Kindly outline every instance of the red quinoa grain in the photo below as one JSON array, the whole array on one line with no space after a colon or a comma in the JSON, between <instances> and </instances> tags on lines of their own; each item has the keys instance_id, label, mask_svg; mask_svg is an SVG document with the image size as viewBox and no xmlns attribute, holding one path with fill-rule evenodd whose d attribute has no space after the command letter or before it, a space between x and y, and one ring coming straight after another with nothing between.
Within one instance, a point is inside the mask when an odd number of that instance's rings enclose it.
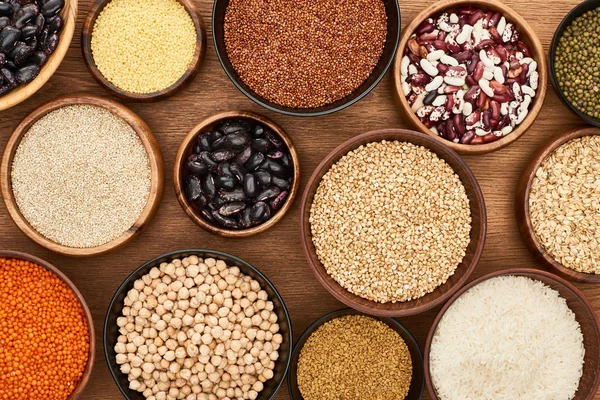
<instances>
[{"instance_id":1,"label":"red quinoa grain","mask_svg":"<svg viewBox=\"0 0 600 400\"><path fill-rule=\"evenodd\" d=\"M367 79L380 59L387 36L387 18L383 0L231 0L225 14L224 36L227 53L230 61L244 83L261 96L280 105L295 108L311 108L330 104L350 94Z\"/></svg>"}]
</instances>

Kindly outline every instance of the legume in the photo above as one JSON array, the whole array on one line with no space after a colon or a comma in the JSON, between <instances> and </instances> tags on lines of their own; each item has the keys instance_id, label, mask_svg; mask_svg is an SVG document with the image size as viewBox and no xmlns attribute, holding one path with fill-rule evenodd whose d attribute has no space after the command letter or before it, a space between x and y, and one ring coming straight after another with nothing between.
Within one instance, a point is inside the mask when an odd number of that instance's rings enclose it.
<instances>
[{"instance_id":1,"label":"legume","mask_svg":"<svg viewBox=\"0 0 600 400\"><path fill-rule=\"evenodd\" d=\"M600 274L600 136L585 136L568 142L559 147L544 160L536 172L529 195L529 210L534 230L539 240L549 254L565 267L584 273Z\"/></svg>"},{"instance_id":2,"label":"legume","mask_svg":"<svg viewBox=\"0 0 600 400\"><path fill-rule=\"evenodd\" d=\"M228 58L244 83L261 96L274 103L293 108L312 108L332 103L350 94L367 79L380 59L387 36L387 18L383 2L379 0L334 1L330 0L278 0L266 2L259 2L252 0L232 0L227 7L224 24L224 37Z\"/></svg>"},{"instance_id":3,"label":"legume","mask_svg":"<svg viewBox=\"0 0 600 400\"><path fill-rule=\"evenodd\" d=\"M14 400L46 399L51 400L66 400L76 387L82 376L88 360L90 340L86 316L76 296L64 282L50 271L36 264L24 260L0 257L0 339L0 398Z\"/></svg>"},{"instance_id":4,"label":"legume","mask_svg":"<svg viewBox=\"0 0 600 400\"><path fill-rule=\"evenodd\" d=\"M313 241L317 255L330 276L351 293L376 302L403 302L422 297L444 283L452 275L463 258L470 240L471 220L469 201L461 181L448 164L428 149L408 143L383 141L369 143L350 152L333 165L323 177L311 205L310 220Z\"/></svg>"},{"instance_id":5,"label":"legume","mask_svg":"<svg viewBox=\"0 0 600 400\"><path fill-rule=\"evenodd\" d=\"M401 63L401 74L402 90L415 114L424 125L439 136L456 143L475 145L493 142L511 133L527 116L537 90L539 77L536 61L532 59L528 48L521 40L521 33L500 12L488 12L472 7L464 7L454 11L443 12L428 19L419 26L408 42Z\"/></svg>"},{"instance_id":6,"label":"legume","mask_svg":"<svg viewBox=\"0 0 600 400\"><path fill-rule=\"evenodd\" d=\"M16 202L23 216L37 232L56 243L75 248L87 248L102 245L120 236L132 226L146 205L150 191L150 167L147 153L141 141L131 126L104 108L84 105L71 105L52 111L35 122L24 136L15 153L11 172L12 188Z\"/></svg>"},{"instance_id":7,"label":"legume","mask_svg":"<svg viewBox=\"0 0 600 400\"><path fill-rule=\"evenodd\" d=\"M412 376L412 361L408 347L400 335L383 322L367 316L351 315L334 319L324 324L313 332L302 348L298 363L297 376L298 386L304 400L372 399L385 400L403 400L408 393Z\"/></svg>"},{"instance_id":8,"label":"legume","mask_svg":"<svg viewBox=\"0 0 600 400\"><path fill-rule=\"evenodd\" d=\"M91 37L91 48L95 65L105 78L118 88L128 92L141 94L158 92L171 86L181 78L189 67L195 52L197 35L193 21L185 8L176 0L145 0L143 6L136 0L112 0L105 7L96 20Z\"/></svg>"},{"instance_id":9,"label":"legume","mask_svg":"<svg viewBox=\"0 0 600 400\"><path fill-rule=\"evenodd\" d=\"M274 377L273 370L279 357L278 350L283 341L273 303L257 281L241 273L239 268L211 258L201 259L194 255L165 262L134 282L124 301L123 316L117 319L120 334L115 349L117 363L121 365L121 371L128 376L130 389L140 392L146 398L156 400L188 398L193 393L198 400L233 398L255 400L264 387L264 383Z\"/></svg>"},{"instance_id":10,"label":"legume","mask_svg":"<svg viewBox=\"0 0 600 400\"><path fill-rule=\"evenodd\" d=\"M561 90L569 102L582 112L594 118L600 118L600 68L597 63L600 52L598 45L600 34L598 27L600 23L600 7L583 14L572 22L565 30L557 45L555 56L555 66L556 76Z\"/></svg>"}]
</instances>

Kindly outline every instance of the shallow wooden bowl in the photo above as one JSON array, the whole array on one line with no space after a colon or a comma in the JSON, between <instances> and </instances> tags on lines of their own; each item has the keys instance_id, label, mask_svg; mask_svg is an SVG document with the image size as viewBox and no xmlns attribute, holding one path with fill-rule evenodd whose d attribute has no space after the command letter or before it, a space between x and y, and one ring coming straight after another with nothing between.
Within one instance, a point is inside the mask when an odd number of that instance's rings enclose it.
<instances>
[{"instance_id":1,"label":"shallow wooden bowl","mask_svg":"<svg viewBox=\"0 0 600 400\"><path fill-rule=\"evenodd\" d=\"M78 0L65 0L65 4L60 14L63 20L63 27L60 33L58 44L55 50L41 69L37 77L29 83L20 86L8 93L0 97L0 111L7 109L16 105L27 99L40 89L50 78L58 68L66 54L72 40L75 29L78 5Z\"/></svg>"},{"instance_id":2,"label":"shallow wooden bowl","mask_svg":"<svg viewBox=\"0 0 600 400\"><path fill-rule=\"evenodd\" d=\"M298 154L288 134L276 123L261 115L246 111L232 111L221 113L207 118L194 127L183 140L176 155L173 178L176 196L181 206L190 219L204 229L214 234L224 237L248 237L264 231L270 228L280 221L289 210L293 203L299 190L300 180L300 164ZM183 188L185 161L192 153L192 148L197 138L200 134L210 130L219 123L226 120L235 118L246 119L263 124L279 136L284 142L290 153L294 171L292 186L285 204L269 219L260 225L246 229L227 229L206 220L200 216L198 208L187 200Z\"/></svg>"},{"instance_id":3,"label":"shallow wooden bowl","mask_svg":"<svg viewBox=\"0 0 600 400\"><path fill-rule=\"evenodd\" d=\"M273 400L283 384L290 364L293 340L291 320L285 303L274 285L256 268L247 262L235 256L215 250L195 249L187 249L170 252L159 256L145 263L130 274L119 287L113 297L108 308L104 322L103 343L105 359L108 365L112 377L125 399L130 400L145 400L144 396L140 393L130 389L127 375L122 373L119 366L116 362L116 353L114 349L120 335L116 319L121 316L124 305L124 300L128 292L133 286L135 281L148 273L152 268L157 267L163 262L168 262L176 258L182 258L193 255L203 258L213 258L222 260L231 266L237 266L242 273L259 282L263 290L267 292L269 300L273 302L274 308L273 310L277 315L283 341L279 349L279 358L275 363L274 376L264 384L264 389L259 394L256 400Z\"/></svg>"},{"instance_id":4,"label":"shallow wooden bowl","mask_svg":"<svg viewBox=\"0 0 600 400\"><path fill-rule=\"evenodd\" d=\"M15 129L8 141L0 166L0 187L5 204L12 219L24 234L40 245L59 254L79 257L97 255L109 252L123 246L137 236L155 214L161 201L164 188L164 169L163 160L159 145L146 123L131 110L117 102L93 95L83 94L62 96L40 106L25 118ZM77 104L83 104L101 107L106 109L125 121L135 130L146 150L151 168L151 184L149 197L146 205L132 227L118 238L100 246L88 248L75 248L62 245L48 239L36 231L23 216L18 207L12 190L11 171L14 156L23 137L37 120L52 111L62 107Z\"/></svg>"},{"instance_id":5,"label":"shallow wooden bowl","mask_svg":"<svg viewBox=\"0 0 600 400\"><path fill-rule=\"evenodd\" d=\"M304 253L310 267L320 283L337 299L353 309L369 314L384 317L402 317L421 313L440 305L460 289L475 269L483 250L487 228L486 209L480 186L468 166L456 153L441 142L422 133L401 129L389 129L364 133L349 140L337 147L321 162L309 180L302 199L300 223L301 239ZM309 219L311 206L316 192L322 178L334 163L350 151L370 142L378 142L383 140L408 142L426 147L448 163L459 177L465 188L470 204L472 222L471 237L464 259L458 266L455 272L446 282L431 293L413 301L382 304L362 298L351 293L341 286L329 275L317 256L312 237Z\"/></svg>"},{"instance_id":6,"label":"shallow wooden bowl","mask_svg":"<svg viewBox=\"0 0 600 400\"><path fill-rule=\"evenodd\" d=\"M395 319L380 317L374 317L387 325L399 334L407 345L411 356L413 371L410 387L407 395L404 400L420 400L423 396L425 384L424 382L423 361L423 356L420 348L415 338L407 328ZM296 344L293 351L288 379L288 390L291 400L304 400L299 388L297 380L297 372L299 356L306 342L314 332L327 322L337 318L349 315L365 315L353 309L344 309L329 313L312 323L304 332Z\"/></svg>"},{"instance_id":7,"label":"shallow wooden bowl","mask_svg":"<svg viewBox=\"0 0 600 400\"><path fill-rule=\"evenodd\" d=\"M583 372L578 389L573 400L593 400L600 381L600 327L598 319L590 303L577 288L568 282L550 273L534 269L521 269L515 268L491 273L472 281L455 294L442 308L436 317L429 332L424 350L425 364L424 368L427 388L433 400L441 400L433 386L430 371L430 354L432 340L441 319L450 306L464 293L471 288L486 280L500 276L522 276L540 281L560 293L560 296L566 299L568 307L572 310L575 315L576 320L580 323L583 336L585 351ZM552 346L554 344L550 343L546 345Z\"/></svg>"},{"instance_id":8,"label":"shallow wooden bowl","mask_svg":"<svg viewBox=\"0 0 600 400\"><path fill-rule=\"evenodd\" d=\"M521 176L516 189L516 196L515 209L520 232L521 236L530 252L550 271L570 281L581 282L600 283L600 275L579 272L564 266L557 261L548 253L540 242L536 233L530 216L529 203L529 196L535 175L542 162L553 152L559 147L573 139L585 136L594 135L600 135L600 128L585 127L568 131L552 138L535 152L529 161Z\"/></svg>"},{"instance_id":9,"label":"shallow wooden bowl","mask_svg":"<svg viewBox=\"0 0 600 400\"><path fill-rule=\"evenodd\" d=\"M469 155L483 154L498 150L510 144L520 138L531 126L537 117L542 107L546 95L548 76L546 64L546 58L543 47L533 28L516 12L498 0L442 0L435 3L420 13L403 31L397 54L393 65L394 96L397 105L402 113L416 129L429 135L444 143L459 153ZM516 27L522 34L522 40L529 48L533 59L538 63L539 81L538 89L530 107L528 116L508 135L494 142L480 145L471 145L456 143L440 137L429 130L418 118L412 110L402 90L400 75L400 64L409 39L419 25L429 17L444 10L458 8L465 6L473 6L483 9L502 13L508 21L514 23Z\"/></svg>"},{"instance_id":10,"label":"shallow wooden bowl","mask_svg":"<svg viewBox=\"0 0 600 400\"><path fill-rule=\"evenodd\" d=\"M94 364L96 347L95 342L95 333L93 321L91 313L85 299L74 284L66 275L53 265L44 260L29 254L20 252L4 250L0 250L0 258L19 259L29 261L38 265L50 271L64 282L76 296L85 314L90 339L89 348L88 360L82 376L77 385L67 400L75 400L80 398L90 378Z\"/></svg>"},{"instance_id":11,"label":"shallow wooden bowl","mask_svg":"<svg viewBox=\"0 0 600 400\"><path fill-rule=\"evenodd\" d=\"M88 13L82 29L81 46L84 60L90 73L97 82L107 90L121 98L126 100L138 102L151 102L163 100L172 96L181 90L192 81L199 72L205 56L206 50L206 31L201 17L194 3L190 0L177 0L186 9L192 20L196 29L196 49L190 65L184 74L171 86L157 92L149 93L134 93L122 90L107 80L97 68L92 55L91 46L91 42L93 30L97 18L104 8L111 0L97 0Z\"/></svg>"}]
</instances>

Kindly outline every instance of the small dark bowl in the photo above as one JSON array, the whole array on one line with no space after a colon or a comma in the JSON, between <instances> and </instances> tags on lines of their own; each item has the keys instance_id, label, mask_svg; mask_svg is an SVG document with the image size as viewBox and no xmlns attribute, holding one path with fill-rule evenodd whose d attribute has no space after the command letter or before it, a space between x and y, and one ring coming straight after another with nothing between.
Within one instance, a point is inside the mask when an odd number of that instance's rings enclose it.
<instances>
[{"instance_id":1,"label":"small dark bowl","mask_svg":"<svg viewBox=\"0 0 600 400\"><path fill-rule=\"evenodd\" d=\"M423 396L425 384L424 371L424 362L421 350L416 340L409 330L399 322L392 318L388 318L369 316L385 323L400 335L407 345L409 349L411 356L413 368L413 373L409 391L404 400L420 400ZM300 392L297 381L297 366L300 353L305 343L312 334L316 330L325 323L337 318L348 315L367 315L351 309L344 309L332 312L320 318L308 327L295 345L292 358L288 379L288 387L289 395L292 400L302 400L304 399Z\"/></svg>"},{"instance_id":2,"label":"small dark bowl","mask_svg":"<svg viewBox=\"0 0 600 400\"><path fill-rule=\"evenodd\" d=\"M114 348L119 334L116 321L121 314L125 297L135 281L163 262L178 258L196 255L201 258L213 258L223 260L229 265L238 267L242 273L258 281L262 289L266 291L274 306L274 310L277 314L280 328L280 334L284 337L279 352L280 358L275 362L274 377L266 382L263 389L256 400L269 400L273 399L281 387L286 376L290 364L293 338L290 316L283 300L276 288L260 271L244 260L220 251L200 249L189 249L169 252L148 261L131 273L120 286L113 297L108 308L104 323L103 341L104 355L111 374L117 386L125 398L129 400L146 400L141 393L129 389L129 382L127 376L121 372L120 368L115 359L116 355Z\"/></svg>"},{"instance_id":3,"label":"small dark bowl","mask_svg":"<svg viewBox=\"0 0 600 400\"><path fill-rule=\"evenodd\" d=\"M399 6L397 0L384 0L387 17L387 39L380 59L370 75L361 86L356 89L349 95L330 104L313 108L294 108L283 106L268 100L261 96L244 83L232 65L227 54L224 39L224 17L230 0L215 0L213 10L212 29L217 55L223 68L231 80L239 90L256 103L272 111L294 116L321 116L341 110L359 101L377 86L391 65L399 43L401 22Z\"/></svg>"},{"instance_id":4,"label":"small dark bowl","mask_svg":"<svg viewBox=\"0 0 600 400\"><path fill-rule=\"evenodd\" d=\"M548 62L551 82L560 99L574 114L589 124L600 127L600 120L592 117L582 112L567 99L559 85L555 68L555 57L558 44L564 32L572 23L575 19L588 11L590 11L600 7L600 0L585 0L570 11L564 18L558 26L552 40L549 51L549 58Z\"/></svg>"}]
</instances>

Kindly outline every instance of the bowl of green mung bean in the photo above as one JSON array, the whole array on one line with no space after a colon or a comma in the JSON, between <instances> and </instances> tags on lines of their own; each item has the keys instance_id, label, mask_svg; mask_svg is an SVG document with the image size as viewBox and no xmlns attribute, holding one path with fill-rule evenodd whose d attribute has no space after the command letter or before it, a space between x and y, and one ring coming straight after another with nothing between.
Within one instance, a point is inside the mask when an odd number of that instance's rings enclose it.
<instances>
[{"instance_id":1,"label":"bowl of green mung bean","mask_svg":"<svg viewBox=\"0 0 600 400\"><path fill-rule=\"evenodd\" d=\"M563 103L576 115L588 123L600 127L600 71L597 66L597 60L600 55L600 48L596 45L600 39L600 32L597 28L600 23L600 0L586 0L571 10L560 23L554 35L549 52L549 65L551 81Z\"/></svg>"}]
</instances>

